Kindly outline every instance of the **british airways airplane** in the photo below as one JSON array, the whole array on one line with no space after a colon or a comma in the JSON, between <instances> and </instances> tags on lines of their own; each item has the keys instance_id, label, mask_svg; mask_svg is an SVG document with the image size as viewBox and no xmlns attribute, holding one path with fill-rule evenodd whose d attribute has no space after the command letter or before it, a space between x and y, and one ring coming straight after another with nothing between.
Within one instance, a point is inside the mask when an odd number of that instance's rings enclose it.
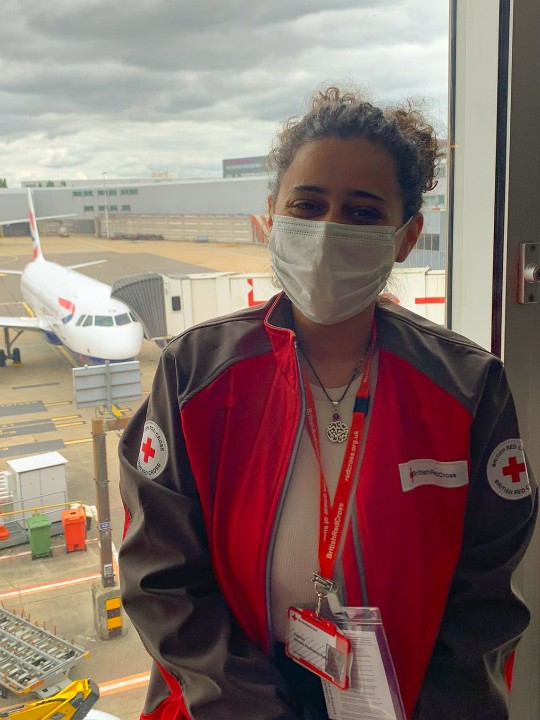
<instances>
[{"instance_id":1,"label":"british airways airplane","mask_svg":"<svg viewBox=\"0 0 540 720\"><path fill-rule=\"evenodd\" d=\"M74 270L103 262L95 261L66 267L47 260L43 257L31 193L28 189L29 220L32 238L33 259L22 271L0 270L1 273L21 275L21 293L35 316L19 317L0 316L0 328L4 327L4 339L5 349L0 349L0 367L4 367L8 358L19 364L21 360L20 350L12 345L24 330L41 331L51 343L64 346L73 355L83 363L102 363L106 360L117 362L133 359L140 351L143 339L143 328L126 304L111 297L111 287ZM15 332L14 338L10 334L10 330Z\"/></svg>"}]
</instances>

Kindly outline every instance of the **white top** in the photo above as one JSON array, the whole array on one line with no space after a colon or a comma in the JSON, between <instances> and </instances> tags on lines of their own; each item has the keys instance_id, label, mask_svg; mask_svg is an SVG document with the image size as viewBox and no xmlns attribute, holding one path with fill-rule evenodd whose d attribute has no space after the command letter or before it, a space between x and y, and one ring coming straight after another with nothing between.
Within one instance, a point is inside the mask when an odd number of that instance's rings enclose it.
<instances>
[{"instance_id":1,"label":"white top","mask_svg":"<svg viewBox=\"0 0 540 720\"><path fill-rule=\"evenodd\" d=\"M69 461L57 452L49 452L47 453L39 454L8 461L6 462L15 472L20 473L64 464Z\"/></svg>"},{"instance_id":2,"label":"white top","mask_svg":"<svg viewBox=\"0 0 540 720\"><path fill-rule=\"evenodd\" d=\"M286 638L287 615L290 606L315 607L316 597L311 577L318 569L319 507L320 490L318 465L309 435L304 427L296 460L277 529L275 546L272 560L270 589L272 624L276 640L284 642ZM334 407L319 386L311 384L317 417L321 449L321 460L331 500L334 496L346 448L347 442L333 443L327 438L326 429L334 412ZM344 399L339 404L340 417L350 428L351 424L355 397L361 381L360 375L352 383ZM326 390L333 400L339 400L345 389L345 386Z\"/></svg>"}]
</instances>

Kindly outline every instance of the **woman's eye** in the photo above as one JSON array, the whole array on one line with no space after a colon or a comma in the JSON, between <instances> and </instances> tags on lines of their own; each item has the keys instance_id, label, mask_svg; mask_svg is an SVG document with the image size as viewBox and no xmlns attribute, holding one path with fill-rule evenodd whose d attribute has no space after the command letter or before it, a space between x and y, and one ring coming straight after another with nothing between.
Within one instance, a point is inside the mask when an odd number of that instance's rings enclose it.
<instances>
[{"instance_id":1,"label":"woman's eye","mask_svg":"<svg viewBox=\"0 0 540 720\"><path fill-rule=\"evenodd\" d=\"M362 207L355 207L350 209L349 214L354 219L358 222L370 223L374 223L378 222L381 218L381 213L377 209L370 207L360 206Z\"/></svg>"},{"instance_id":2,"label":"woman's eye","mask_svg":"<svg viewBox=\"0 0 540 720\"><path fill-rule=\"evenodd\" d=\"M302 200L298 201L292 202L290 207L297 210L302 210L311 211L315 210L319 207L316 202L308 200Z\"/></svg>"}]
</instances>

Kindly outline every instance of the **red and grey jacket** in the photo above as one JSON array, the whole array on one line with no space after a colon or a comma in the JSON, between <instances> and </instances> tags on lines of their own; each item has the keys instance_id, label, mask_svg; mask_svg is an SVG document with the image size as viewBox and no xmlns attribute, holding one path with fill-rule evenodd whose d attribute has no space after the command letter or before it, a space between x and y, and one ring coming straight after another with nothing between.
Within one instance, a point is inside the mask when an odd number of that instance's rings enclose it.
<instances>
[{"instance_id":1,"label":"red and grey jacket","mask_svg":"<svg viewBox=\"0 0 540 720\"><path fill-rule=\"evenodd\" d=\"M150 396L135 415L121 441L121 491L126 509L126 535L119 554L123 603L154 662L144 714L156 720L266 720L298 718L287 699L285 682L271 662L270 570L276 530L304 423L305 408L290 303L280 294L267 304L193 327L169 344L163 353ZM371 400L365 446L353 509L341 553L342 601L351 606L369 603L380 608L408 717L417 720L501 720L508 717L504 668L529 620L528 610L511 585L511 575L524 553L533 530L537 502L534 481L526 464L512 400L501 362L480 347L395 305L376 307L378 342L376 386Z\"/></svg>"}]
</instances>

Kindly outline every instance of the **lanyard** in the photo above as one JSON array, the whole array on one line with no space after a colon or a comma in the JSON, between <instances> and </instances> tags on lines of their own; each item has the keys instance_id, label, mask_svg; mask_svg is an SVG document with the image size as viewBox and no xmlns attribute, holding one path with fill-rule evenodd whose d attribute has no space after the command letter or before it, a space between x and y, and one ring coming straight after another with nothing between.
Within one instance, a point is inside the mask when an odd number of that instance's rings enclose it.
<instances>
[{"instance_id":1,"label":"lanyard","mask_svg":"<svg viewBox=\"0 0 540 720\"><path fill-rule=\"evenodd\" d=\"M304 374L303 378L306 394L306 428L312 443L319 467L320 491L320 507L319 520L320 526L318 552L319 570L322 578L332 580L336 558L343 532L354 483L354 479L360 456L360 451L365 421L369 406L369 386L372 362L376 341L376 329L374 325L359 388L356 396L351 427L333 503L330 503L330 496L322 467L319 436L314 399L309 382Z\"/></svg>"}]
</instances>

